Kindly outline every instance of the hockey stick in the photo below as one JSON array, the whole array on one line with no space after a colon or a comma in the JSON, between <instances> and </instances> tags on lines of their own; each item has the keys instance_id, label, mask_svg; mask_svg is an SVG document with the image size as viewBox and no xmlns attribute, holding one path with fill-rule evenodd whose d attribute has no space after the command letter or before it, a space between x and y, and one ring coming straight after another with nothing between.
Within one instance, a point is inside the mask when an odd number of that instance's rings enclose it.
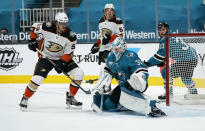
<instances>
[{"instance_id":1,"label":"hockey stick","mask_svg":"<svg viewBox=\"0 0 205 131\"><path fill-rule=\"evenodd\" d=\"M100 106L101 114L103 110L103 104L104 94L102 92L101 97L101 101Z\"/></svg>"},{"instance_id":2,"label":"hockey stick","mask_svg":"<svg viewBox=\"0 0 205 131\"><path fill-rule=\"evenodd\" d=\"M93 53L91 52L86 55L85 56L83 59L79 60L80 61L76 63L78 64L81 63L85 58L86 60L86 56L87 57Z\"/></svg>"},{"instance_id":3,"label":"hockey stick","mask_svg":"<svg viewBox=\"0 0 205 131\"><path fill-rule=\"evenodd\" d=\"M91 80L87 80L83 82L86 83L93 84L95 80L96 81L99 79L89 79Z\"/></svg>"},{"instance_id":4,"label":"hockey stick","mask_svg":"<svg viewBox=\"0 0 205 131\"><path fill-rule=\"evenodd\" d=\"M77 83L66 73L61 69L60 69L64 75L68 77L71 81L79 87L83 92L87 94L91 94L91 91L89 90L85 90ZM53 61L48 58L46 58L55 68L56 66L56 65ZM37 50L42 56L43 54L38 48Z\"/></svg>"}]
</instances>

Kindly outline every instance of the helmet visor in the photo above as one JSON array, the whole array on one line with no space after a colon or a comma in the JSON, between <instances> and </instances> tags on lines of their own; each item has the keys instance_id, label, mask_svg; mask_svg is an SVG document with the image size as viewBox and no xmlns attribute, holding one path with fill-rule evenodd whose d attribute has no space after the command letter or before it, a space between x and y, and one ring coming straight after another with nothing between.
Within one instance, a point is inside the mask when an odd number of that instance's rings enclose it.
<instances>
[{"instance_id":1,"label":"helmet visor","mask_svg":"<svg viewBox=\"0 0 205 131\"><path fill-rule=\"evenodd\" d=\"M64 26L68 26L68 22L63 23L65 22L58 22L58 24Z\"/></svg>"}]
</instances>

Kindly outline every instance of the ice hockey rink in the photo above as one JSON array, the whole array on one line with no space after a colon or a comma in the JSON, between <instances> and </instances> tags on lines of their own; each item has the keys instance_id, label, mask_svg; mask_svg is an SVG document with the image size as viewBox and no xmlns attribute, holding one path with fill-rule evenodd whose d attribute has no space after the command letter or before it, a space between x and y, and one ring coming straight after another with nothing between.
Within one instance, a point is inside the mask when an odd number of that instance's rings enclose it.
<instances>
[{"instance_id":1,"label":"ice hockey rink","mask_svg":"<svg viewBox=\"0 0 205 131\"><path fill-rule=\"evenodd\" d=\"M174 105L169 107L165 106L165 103L160 103L159 106L168 116L159 118L152 118L140 115L133 112L104 112L100 114L93 112L91 108L92 99L92 95L87 95L80 91L76 97L78 100L82 101L84 105L82 110L72 110L66 109L65 100L65 92L68 88L67 89L68 85L64 84L43 84L36 93L29 101L29 106L27 111L23 112L20 110L18 105L20 101L24 91L26 84L0 84L0 131L115 131L160 131L199 131L204 130L205 126L205 108L188 108L184 106L178 106ZM154 98L158 95L162 93L163 89L162 87L150 87L145 94L151 96ZM83 84L82 87L86 89L92 89L93 85L89 84Z\"/></svg>"}]
</instances>

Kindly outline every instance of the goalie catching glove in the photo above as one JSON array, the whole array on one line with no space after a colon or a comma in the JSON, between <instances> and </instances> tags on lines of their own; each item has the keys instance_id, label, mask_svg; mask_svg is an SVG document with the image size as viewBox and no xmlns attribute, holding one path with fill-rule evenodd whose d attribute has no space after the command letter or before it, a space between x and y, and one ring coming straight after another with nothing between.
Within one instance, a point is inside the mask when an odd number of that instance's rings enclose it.
<instances>
[{"instance_id":1,"label":"goalie catching glove","mask_svg":"<svg viewBox=\"0 0 205 131\"><path fill-rule=\"evenodd\" d=\"M35 52L37 51L36 48L38 48L38 44L36 40L37 39L32 39L27 42L29 42L28 47L29 49Z\"/></svg>"}]
</instances>

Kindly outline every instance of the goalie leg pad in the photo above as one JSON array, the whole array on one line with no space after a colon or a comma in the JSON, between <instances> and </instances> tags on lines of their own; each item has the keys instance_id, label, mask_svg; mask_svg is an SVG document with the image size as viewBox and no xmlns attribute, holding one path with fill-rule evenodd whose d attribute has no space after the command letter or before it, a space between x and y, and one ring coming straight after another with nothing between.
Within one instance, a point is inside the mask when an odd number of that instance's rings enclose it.
<instances>
[{"instance_id":1,"label":"goalie leg pad","mask_svg":"<svg viewBox=\"0 0 205 131\"><path fill-rule=\"evenodd\" d=\"M141 93L137 93L136 91L128 92L127 92L125 88L122 88L120 99L120 104L126 108L130 110L134 111L138 113L146 115L150 113L151 111L152 106L156 104L151 101L145 98Z\"/></svg>"}]
</instances>

